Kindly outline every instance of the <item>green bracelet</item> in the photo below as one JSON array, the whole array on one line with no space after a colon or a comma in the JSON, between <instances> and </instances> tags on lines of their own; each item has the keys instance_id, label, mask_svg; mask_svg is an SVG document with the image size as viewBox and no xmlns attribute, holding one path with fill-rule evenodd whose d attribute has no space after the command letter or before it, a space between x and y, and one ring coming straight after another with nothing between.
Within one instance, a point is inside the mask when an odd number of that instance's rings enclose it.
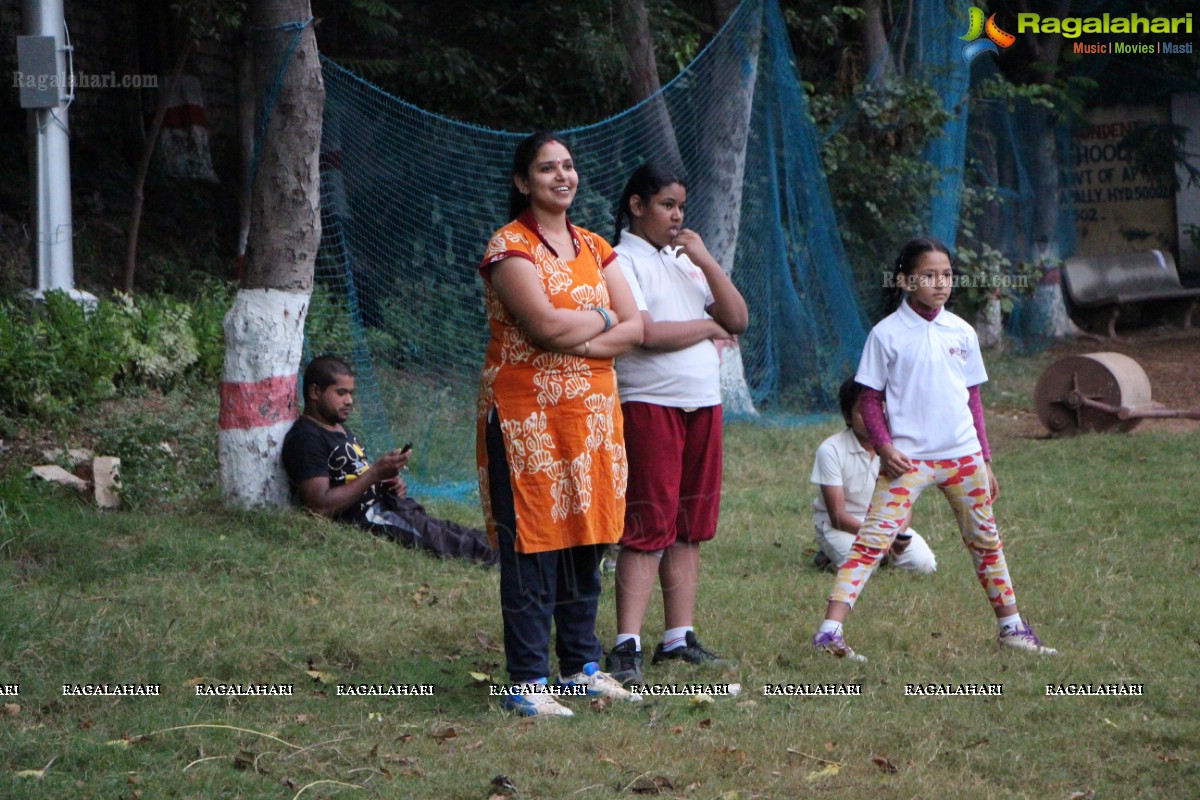
<instances>
[{"instance_id":1,"label":"green bracelet","mask_svg":"<svg viewBox=\"0 0 1200 800\"><path fill-rule=\"evenodd\" d=\"M593 309L601 315L604 320L604 332L607 332L612 326L611 318L607 311L599 306Z\"/></svg>"}]
</instances>

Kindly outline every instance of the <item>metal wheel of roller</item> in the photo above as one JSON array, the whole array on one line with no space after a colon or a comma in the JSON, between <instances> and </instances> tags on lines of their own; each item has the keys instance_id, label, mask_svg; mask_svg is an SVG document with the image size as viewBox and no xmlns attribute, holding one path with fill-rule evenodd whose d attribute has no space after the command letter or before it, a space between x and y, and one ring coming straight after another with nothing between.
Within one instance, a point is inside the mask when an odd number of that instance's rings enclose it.
<instances>
[{"instance_id":1,"label":"metal wheel of roller","mask_svg":"<svg viewBox=\"0 0 1200 800\"><path fill-rule=\"evenodd\" d=\"M1131 430L1139 424L1140 418L1121 419L1115 414L1087 406L1079 402L1082 397L1112 406L1136 409L1152 407L1150 383L1144 371L1134 359L1119 353L1101 352L1063 358L1049 366L1039 378L1035 390L1035 403L1038 417L1053 436L1073 436L1086 431L1102 432L1114 429L1123 432Z\"/></svg>"}]
</instances>

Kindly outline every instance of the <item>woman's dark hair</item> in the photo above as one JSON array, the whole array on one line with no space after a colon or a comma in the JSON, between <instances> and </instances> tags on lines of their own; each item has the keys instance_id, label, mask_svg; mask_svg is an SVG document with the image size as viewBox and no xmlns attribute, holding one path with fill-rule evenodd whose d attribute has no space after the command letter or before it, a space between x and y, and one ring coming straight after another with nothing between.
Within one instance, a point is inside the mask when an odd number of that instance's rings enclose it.
<instances>
[{"instance_id":1,"label":"woman's dark hair","mask_svg":"<svg viewBox=\"0 0 1200 800\"><path fill-rule=\"evenodd\" d=\"M887 304L889 313L899 307L904 293L900 285L900 275L909 276L915 269L920 256L930 252L939 252L944 254L953 262L953 258L945 244L932 236L921 236L909 240L902 248L893 265L891 286L884 288L888 298Z\"/></svg>"},{"instance_id":2,"label":"woman's dark hair","mask_svg":"<svg viewBox=\"0 0 1200 800\"><path fill-rule=\"evenodd\" d=\"M858 399L861 394L863 387L852 377L844 381L839 388L839 399L840 409L847 426L851 425L854 404Z\"/></svg>"},{"instance_id":3,"label":"woman's dark hair","mask_svg":"<svg viewBox=\"0 0 1200 800\"><path fill-rule=\"evenodd\" d=\"M681 173L657 162L646 162L636 169L628 180L620 199L616 214L616 221L613 245L619 244L622 231L627 225L627 221L632 215L630 204L631 199L635 194L647 205L651 198L663 189L673 184L680 184L686 190L687 184Z\"/></svg>"},{"instance_id":4,"label":"woman's dark hair","mask_svg":"<svg viewBox=\"0 0 1200 800\"><path fill-rule=\"evenodd\" d=\"M514 152L513 165L510 177L508 208L509 220L514 219L530 206L529 196L522 193L516 186L512 178L519 176L528 178L530 168L536 159L541 147L554 141L564 146L570 154L570 147L560 136L548 130L537 130L521 141Z\"/></svg>"}]
</instances>

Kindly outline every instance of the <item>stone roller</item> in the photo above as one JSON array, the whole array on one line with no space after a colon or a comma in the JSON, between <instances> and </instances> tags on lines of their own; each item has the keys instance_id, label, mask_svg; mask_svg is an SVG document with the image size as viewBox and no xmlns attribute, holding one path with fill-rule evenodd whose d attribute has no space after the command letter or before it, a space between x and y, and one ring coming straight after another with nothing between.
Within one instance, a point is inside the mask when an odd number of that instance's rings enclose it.
<instances>
[{"instance_id":1,"label":"stone roller","mask_svg":"<svg viewBox=\"0 0 1200 800\"><path fill-rule=\"evenodd\" d=\"M1119 353L1101 352L1063 358L1049 366L1039 378L1035 390L1035 403L1039 419L1053 436L1072 436L1086 431L1131 430L1145 418L1181 418L1200 419L1200 412L1169 409L1152 400L1149 380L1142 368L1134 359Z\"/></svg>"}]
</instances>

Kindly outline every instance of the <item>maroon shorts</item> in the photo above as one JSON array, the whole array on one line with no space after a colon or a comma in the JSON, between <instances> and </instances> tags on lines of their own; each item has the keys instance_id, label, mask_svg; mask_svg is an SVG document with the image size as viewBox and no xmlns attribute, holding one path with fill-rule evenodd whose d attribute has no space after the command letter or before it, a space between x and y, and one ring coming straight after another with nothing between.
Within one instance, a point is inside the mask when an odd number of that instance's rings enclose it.
<instances>
[{"instance_id":1,"label":"maroon shorts","mask_svg":"<svg viewBox=\"0 0 1200 800\"><path fill-rule=\"evenodd\" d=\"M676 542L700 542L714 538L718 522L722 473L722 406L716 405L691 411L642 402L629 402L621 404L629 468L624 534L620 541L621 546L644 552L663 550Z\"/></svg>"}]
</instances>

